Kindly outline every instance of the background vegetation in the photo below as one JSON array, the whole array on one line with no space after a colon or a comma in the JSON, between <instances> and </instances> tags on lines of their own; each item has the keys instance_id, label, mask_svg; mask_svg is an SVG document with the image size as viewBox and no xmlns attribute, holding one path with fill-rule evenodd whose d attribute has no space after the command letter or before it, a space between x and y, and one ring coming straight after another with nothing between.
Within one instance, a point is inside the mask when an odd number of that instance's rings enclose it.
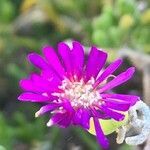
<instances>
[{"instance_id":1,"label":"background vegetation","mask_svg":"<svg viewBox=\"0 0 150 150\"><path fill-rule=\"evenodd\" d=\"M148 0L69 0L0 0L0 146L0 150L67 150L96 150L100 149L96 142L95 137L77 128L76 129L72 128L62 130L56 127L48 128L45 125L49 117L47 116L34 119L34 113L38 110L40 106L29 103L22 103L17 100L17 97L21 91L18 86L18 81L23 77L27 76L33 69L26 60L26 54L32 51L40 52L41 47L45 44L49 44L54 46L60 41L71 39L75 39L81 42L87 46L89 46L93 43L99 47L106 49L112 54L110 60L111 61L119 50L124 47L128 47L138 52L138 51L148 55L150 54L150 11L149 6L150 4ZM141 94L139 84L132 81L134 86L130 86L127 92L133 92L133 87L138 86L134 92ZM129 150L132 148L124 144L117 147L113 144L111 144L112 148L115 146L115 149L124 150ZM110 138L114 144L114 136L110 137Z\"/></svg>"}]
</instances>

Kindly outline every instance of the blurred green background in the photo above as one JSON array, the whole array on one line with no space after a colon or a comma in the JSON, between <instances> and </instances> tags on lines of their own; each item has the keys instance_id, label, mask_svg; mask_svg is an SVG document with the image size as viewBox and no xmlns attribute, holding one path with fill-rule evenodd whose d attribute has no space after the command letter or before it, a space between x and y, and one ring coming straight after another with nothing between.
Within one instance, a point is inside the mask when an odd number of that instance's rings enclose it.
<instances>
[{"instance_id":1,"label":"blurred green background","mask_svg":"<svg viewBox=\"0 0 150 150\"><path fill-rule=\"evenodd\" d=\"M87 46L94 44L109 51L112 55L112 60L118 51L123 47L128 47L138 52L148 55L150 54L150 4L148 0L0 0L0 146L0 150L96 150L100 149L94 137L78 128L60 129L56 127L49 128L45 127L48 120L48 116L38 118L34 118L34 114L40 107L39 105L28 103L22 103L17 100L17 97L21 91L18 86L18 81L22 78L27 76L33 69L26 60L26 55L32 51L40 52L41 47L45 44L49 44L54 46L54 48L59 41L74 39L80 41ZM109 138L112 139L111 149L126 150L132 149L132 147L125 145L116 146L114 137L113 136Z\"/></svg>"}]
</instances>

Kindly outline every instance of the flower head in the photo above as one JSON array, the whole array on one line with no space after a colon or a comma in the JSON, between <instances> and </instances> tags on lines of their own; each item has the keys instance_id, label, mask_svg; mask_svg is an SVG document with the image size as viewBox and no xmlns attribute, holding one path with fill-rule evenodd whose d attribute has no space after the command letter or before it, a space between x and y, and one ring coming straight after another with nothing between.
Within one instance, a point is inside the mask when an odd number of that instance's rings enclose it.
<instances>
[{"instance_id":1,"label":"flower head","mask_svg":"<svg viewBox=\"0 0 150 150\"><path fill-rule=\"evenodd\" d=\"M107 53L103 51L98 49L94 46L92 47L86 63L85 64L84 57L84 49L82 45L78 42L74 41L71 48L66 44L62 42L58 44L58 55L55 51L51 46L46 46L43 48L43 52L45 59L36 53L32 53L28 55L28 60L35 66L41 70L41 74L33 73L27 79L23 79L19 82L21 87L25 92L20 95L18 99L22 101L27 101L39 103L43 104L39 111L36 112L35 115L37 117L46 113L52 113L51 117L46 126L56 125L67 128L70 125L78 125L87 130L89 129L89 122L92 117L94 121L95 130L98 141L104 148L108 147L108 141L106 137L105 137L98 119L109 119L111 118L117 121L123 120L125 116L123 112L128 111L130 107L134 105L138 99L137 96L121 94L115 94L109 91L113 88L125 82L131 78L136 68L131 67L117 76L112 75L121 64L123 60L118 59L112 63L105 69L104 68L105 63L107 58ZM109 76L114 78L110 81L108 81Z\"/></svg>"}]
</instances>

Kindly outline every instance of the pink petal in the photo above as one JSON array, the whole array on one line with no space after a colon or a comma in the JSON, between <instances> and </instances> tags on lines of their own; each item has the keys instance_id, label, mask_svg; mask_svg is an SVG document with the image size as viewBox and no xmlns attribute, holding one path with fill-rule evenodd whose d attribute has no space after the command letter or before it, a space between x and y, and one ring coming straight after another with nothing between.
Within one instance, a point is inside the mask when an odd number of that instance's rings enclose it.
<instances>
[{"instance_id":1,"label":"pink petal","mask_svg":"<svg viewBox=\"0 0 150 150\"><path fill-rule=\"evenodd\" d=\"M38 54L36 53L32 53L28 55L28 60L35 66L43 70L46 69L50 69L50 68L43 58Z\"/></svg>"},{"instance_id":2,"label":"pink petal","mask_svg":"<svg viewBox=\"0 0 150 150\"><path fill-rule=\"evenodd\" d=\"M71 118L70 114L66 113L56 113L58 114L54 114L51 118L47 124L47 126L58 125L63 128L65 128L69 126L71 122Z\"/></svg>"},{"instance_id":3,"label":"pink petal","mask_svg":"<svg viewBox=\"0 0 150 150\"><path fill-rule=\"evenodd\" d=\"M104 106L108 107L108 108L120 111L125 111L129 110L130 106L129 102L128 104L123 104L115 103L107 101L106 100Z\"/></svg>"},{"instance_id":4,"label":"pink petal","mask_svg":"<svg viewBox=\"0 0 150 150\"><path fill-rule=\"evenodd\" d=\"M56 86L62 83L60 82L62 81L59 77L54 74L53 75L50 71L49 73L49 70L43 70L41 73L41 77L46 80L50 82L51 86Z\"/></svg>"},{"instance_id":5,"label":"pink petal","mask_svg":"<svg viewBox=\"0 0 150 150\"><path fill-rule=\"evenodd\" d=\"M61 104L55 103L52 103L48 104L40 108L40 110L36 112L35 116L37 117L46 113L47 112L51 111L61 106L59 105Z\"/></svg>"},{"instance_id":6,"label":"pink petal","mask_svg":"<svg viewBox=\"0 0 150 150\"><path fill-rule=\"evenodd\" d=\"M68 111L66 112L73 113L74 113L74 110L70 102L70 100L64 99L63 98L63 103L62 107Z\"/></svg>"},{"instance_id":7,"label":"pink petal","mask_svg":"<svg viewBox=\"0 0 150 150\"><path fill-rule=\"evenodd\" d=\"M84 50L82 46L79 42L75 41L73 43L73 48L71 52L72 57L73 61L72 60L73 64L73 67L72 65L74 73L75 74L76 74L80 79L83 68L84 62Z\"/></svg>"},{"instance_id":8,"label":"pink petal","mask_svg":"<svg viewBox=\"0 0 150 150\"><path fill-rule=\"evenodd\" d=\"M73 118L73 124L76 125L81 125L81 109L80 108L76 110Z\"/></svg>"},{"instance_id":9,"label":"pink petal","mask_svg":"<svg viewBox=\"0 0 150 150\"><path fill-rule=\"evenodd\" d=\"M103 101L112 103L121 104L129 104L132 103L125 100L123 100L112 98L105 98L107 99L103 99Z\"/></svg>"},{"instance_id":10,"label":"pink petal","mask_svg":"<svg viewBox=\"0 0 150 150\"><path fill-rule=\"evenodd\" d=\"M80 108L77 110L76 111L74 115L73 120L74 125L79 125L85 129L89 129L89 124L90 116L89 111L81 108Z\"/></svg>"},{"instance_id":11,"label":"pink petal","mask_svg":"<svg viewBox=\"0 0 150 150\"><path fill-rule=\"evenodd\" d=\"M20 80L19 84L22 89L26 91L40 92L42 90L36 90L34 86L32 81L30 80L32 79L24 79Z\"/></svg>"},{"instance_id":12,"label":"pink petal","mask_svg":"<svg viewBox=\"0 0 150 150\"><path fill-rule=\"evenodd\" d=\"M89 111L85 109L82 109L82 115L81 113L82 117L82 127L85 129L89 129L89 125L90 117Z\"/></svg>"},{"instance_id":13,"label":"pink petal","mask_svg":"<svg viewBox=\"0 0 150 150\"><path fill-rule=\"evenodd\" d=\"M101 96L107 100L108 98L109 102L111 100L115 101L119 103L120 102L124 102L132 104L131 105L131 106L135 104L140 98L137 96L133 95L119 94L101 94Z\"/></svg>"},{"instance_id":14,"label":"pink petal","mask_svg":"<svg viewBox=\"0 0 150 150\"><path fill-rule=\"evenodd\" d=\"M25 101L36 102L47 102L51 99L49 97L43 96L39 94L29 93L31 92L25 92L27 93L23 93L17 98L21 101Z\"/></svg>"},{"instance_id":15,"label":"pink petal","mask_svg":"<svg viewBox=\"0 0 150 150\"><path fill-rule=\"evenodd\" d=\"M71 60L72 62L71 57L71 51L68 45L62 42L61 41L58 45L58 51L61 57L66 70L69 75L72 73L72 63Z\"/></svg>"},{"instance_id":16,"label":"pink petal","mask_svg":"<svg viewBox=\"0 0 150 150\"><path fill-rule=\"evenodd\" d=\"M43 89L43 91L48 92L52 92L56 90L58 85L53 82L51 82L47 80L46 80L40 76L36 74L32 74L31 79L32 77L33 84L38 88Z\"/></svg>"},{"instance_id":17,"label":"pink petal","mask_svg":"<svg viewBox=\"0 0 150 150\"><path fill-rule=\"evenodd\" d=\"M27 79L24 79L20 80L19 84L21 88L25 91L37 93L41 93L45 92L45 89L41 88L38 86L36 86L31 78Z\"/></svg>"},{"instance_id":18,"label":"pink petal","mask_svg":"<svg viewBox=\"0 0 150 150\"><path fill-rule=\"evenodd\" d=\"M28 58L31 63L38 68L39 68L43 71L45 71L45 70L49 72L49 75L50 73L53 77L54 76L58 78L59 76L55 70L44 60L45 59L38 54L36 53L32 53L28 55Z\"/></svg>"},{"instance_id":19,"label":"pink petal","mask_svg":"<svg viewBox=\"0 0 150 150\"><path fill-rule=\"evenodd\" d=\"M56 92L58 88L58 84L59 86L61 82L59 81L58 83L58 80L48 80L48 78L45 79L38 75L34 73L32 74L31 74L30 78L26 79L19 80L21 81L19 83L21 88L26 91L29 91L37 93L41 93L45 92L50 93L56 90Z\"/></svg>"},{"instance_id":20,"label":"pink petal","mask_svg":"<svg viewBox=\"0 0 150 150\"><path fill-rule=\"evenodd\" d=\"M66 128L71 124L72 116L73 115L69 114L66 116L67 117L63 119L59 122L58 123L59 126L63 128Z\"/></svg>"},{"instance_id":21,"label":"pink petal","mask_svg":"<svg viewBox=\"0 0 150 150\"><path fill-rule=\"evenodd\" d=\"M102 73L97 80L94 86L97 86L98 85L110 75L121 65L122 61L122 59L117 59L117 60L110 64Z\"/></svg>"},{"instance_id":22,"label":"pink petal","mask_svg":"<svg viewBox=\"0 0 150 150\"><path fill-rule=\"evenodd\" d=\"M54 49L50 46L45 46L43 49L43 53L45 56L47 60L50 65L51 66L52 66L59 75L61 77L65 75L65 73L64 69L61 64L57 55Z\"/></svg>"},{"instance_id":23,"label":"pink petal","mask_svg":"<svg viewBox=\"0 0 150 150\"><path fill-rule=\"evenodd\" d=\"M98 118L93 118L94 120L95 130L98 143L103 147L101 148L107 149L109 147L109 143L107 138L105 136L101 128L100 124L98 120Z\"/></svg>"},{"instance_id":24,"label":"pink petal","mask_svg":"<svg viewBox=\"0 0 150 150\"><path fill-rule=\"evenodd\" d=\"M105 119L110 118L107 114L97 109L93 108L92 110L92 114L93 116L101 119Z\"/></svg>"},{"instance_id":25,"label":"pink petal","mask_svg":"<svg viewBox=\"0 0 150 150\"><path fill-rule=\"evenodd\" d=\"M108 108L106 107L108 106L101 106L100 109L104 112L110 117L118 121L119 121L123 120L125 116L124 115L120 113L115 111Z\"/></svg>"},{"instance_id":26,"label":"pink petal","mask_svg":"<svg viewBox=\"0 0 150 150\"><path fill-rule=\"evenodd\" d=\"M95 47L92 47L91 52L90 52L88 60L85 71L86 78L86 82L87 81L92 77L96 78L99 72L103 67L106 61L107 57L107 53L103 52L104 51L99 50Z\"/></svg>"},{"instance_id":27,"label":"pink petal","mask_svg":"<svg viewBox=\"0 0 150 150\"><path fill-rule=\"evenodd\" d=\"M126 70L126 71L122 73L117 76L115 77L117 78L115 78L111 81L106 84L100 89L100 93L104 92L105 91L109 90L125 82L130 79L135 71L135 68L134 67L130 67L130 68Z\"/></svg>"}]
</instances>

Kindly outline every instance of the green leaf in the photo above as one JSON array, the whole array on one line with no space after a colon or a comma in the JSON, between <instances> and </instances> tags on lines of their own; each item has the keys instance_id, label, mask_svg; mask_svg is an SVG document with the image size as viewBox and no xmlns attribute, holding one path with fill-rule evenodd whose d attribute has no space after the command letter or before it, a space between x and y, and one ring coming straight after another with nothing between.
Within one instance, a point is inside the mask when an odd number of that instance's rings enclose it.
<instances>
[{"instance_id":1,"label":"green leaf","mask_svg":"<svg viewBox=\"0 0 150 150\"><path fill-rule=\"evenodd\" d=\"M107 135L113 133L115 130L116 132L116 129L126 124L126 123L128 119L128 114L126 114L125 117L126 118L122 121L116 121L112 119L105 120L101 119L99 119L99 121L101 125L103 131L105 135ZM88 130L91 134L95 135L95 129L93 119L93 117L90 121L90 129Z\"/></svg>"}]
</instances>

